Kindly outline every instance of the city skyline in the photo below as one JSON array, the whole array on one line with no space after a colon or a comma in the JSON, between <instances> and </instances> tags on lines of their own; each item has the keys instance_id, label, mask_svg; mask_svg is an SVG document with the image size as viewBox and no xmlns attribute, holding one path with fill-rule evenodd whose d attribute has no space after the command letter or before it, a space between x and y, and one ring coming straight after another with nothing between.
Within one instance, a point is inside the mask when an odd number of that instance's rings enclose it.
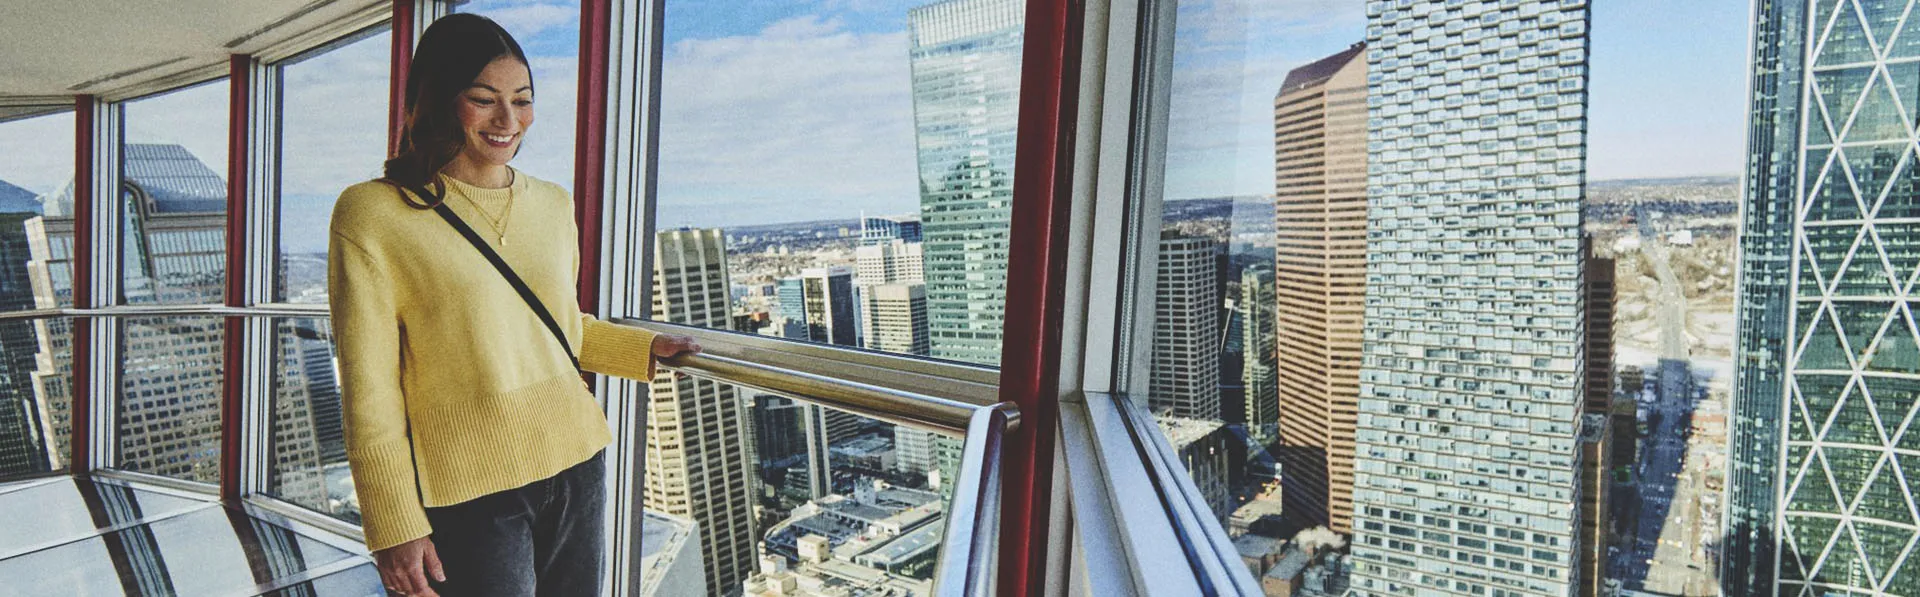
<instances>
[{"instance_id":1,"label":"city skyline","mask_svg":"<svg viewBox=\"0 0 1920 597\"><path fill-rule=\"evenodd\" d=\"M730 227L916 211L906 12L925 2L824 0L816 3L758 0L744 3L669 2L665 61L659 217L666 226ZM1672 4L1658 0L1622 0L1594 6L1592 180L1738 175L1744 145L1747 3L1732 0ZM1221 51L1226 58L1258 64L1259 70L1217 71L1233 94L1175 91L1175 114L1221 110L1235 114L1236 145L1182 154L1178 137L1171 141L1168 178L1170 199L1267 194L1272 141L1262 138L1260 122L1286 71L1344 48L1365 36L1358 2L1291 0L1257 8L1232 1L1182 3L1178 37L1240 38ZM534 0L478 6L518 36L533 57L540 94L527 148L514 165L535 176L570 187L574 83L569 44L578 42L561 2ZM72 120L69 115L7 123L23 132L0 139L0 178L41 194L58 190L72 170ZM315 149L289 155L287 180L304 188L341 188L377 175L385 130L377 127L293 140L288 147ZM347 107L346 120L384 123L384 102L365 102L353 78L385 75L387 44L366 42L346 48L356 55L330 59L331 83L311 82L312 104ZM202 126L178 127L178 141L206 163L224 163L224 111L190 110L192 98L179 98L177 113ZM282 217L299 222L324 222L331 192L291 200ZM1249 42L1249 26L1275 31L1272 41ZM1202 166L1223 160L1237 165L1233 173L1209 172ZM693 72L704 82L755 81L754 85L682 83ZM795 56L815 56L790 68L769 69ZM816 85L824 76L845 81L841 86ZM1233 180L1231 187L1213 187L1207 180Z\"/></svg>"}]
</instances>

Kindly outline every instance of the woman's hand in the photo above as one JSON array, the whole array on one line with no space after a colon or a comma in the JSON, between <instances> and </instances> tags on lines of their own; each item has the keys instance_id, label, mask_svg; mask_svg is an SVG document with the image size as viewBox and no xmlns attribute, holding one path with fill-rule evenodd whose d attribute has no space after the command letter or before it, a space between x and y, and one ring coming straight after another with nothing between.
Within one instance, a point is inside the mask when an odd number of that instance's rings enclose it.
<instances>
[{"instance_id":1,"label":"woman's hand","mask_svg":"<svg viewBox=\"0 0 1920 597\"><path fill-rule=\"evenodd\" d=\"M655 336L651 346L651 354L657 358L664 358L678 356L684 354L698 354L701 350L700 345L690 337L681 335L662 334Z\"/></svg>"},{"instance_id":2,"label":"woman's hand","mask_svg":"<svg viewBox=\"0 0 1920 597\"><path fill-rule=\"evenodd\" d=\"M439 597L428 583L428 574L437 582L445 582L444 572L432 542L428 537L423 537L376 552L374 556L383 584L391 594L413 597Z\"/></svg>"}]
</instances>

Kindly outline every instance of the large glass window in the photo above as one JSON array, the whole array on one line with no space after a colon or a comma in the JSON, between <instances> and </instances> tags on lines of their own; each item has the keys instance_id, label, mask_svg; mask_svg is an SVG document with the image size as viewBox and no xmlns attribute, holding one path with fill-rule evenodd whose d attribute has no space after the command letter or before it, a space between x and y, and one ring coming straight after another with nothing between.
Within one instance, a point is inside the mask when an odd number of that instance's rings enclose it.
<instances>
[{"instance_id":1,"label":"large glass window","mask_svg":"<svg viewBox=\"0 0 1920 597\"><path fill-rule=\"evenodd\" d=\"M268 492L278 497L351 522L359 521L359 509L347 462L342 419L342 405L332 341L331 321L323 318L297 319L275 319L272 346L274 363L269 442Z\"/></svg>"},{"instance_id":2,"label":"large glass window","mask_svg":"<svg viewBox=\"0 0 1920 597\"><path fill-rule=\"evenodd\" d=\"M0 123L0 180L0 312L71 306L71 180L73 168L74 120L71 111ZM67 466L71 420L70 365L70 318L0 321L0 389L0 478L62 469Z\"/></svg>"},{"instance_id":3,"label":"large glass window","mask_svg":"<svg viewBox=\"0 0 1920 597\"><path fill-rule=\"evenodd\" d=\"M383 27L355 35L280 65L279 242L274 299L294 303L324 303L326 298L326 250L331 211L340 191L353 184L382 176L388 136L387 121L391 34Z\"/></svg>"},{"instance_id":4,"label":"large glass window","mask_svg":"<svg viewBox=\"0 0 1920 597\"><path fill-rule=\"evenodd\" d=\"M662 81L654 319L815 343L996 367L1001 346L1024 7L1018 0L961 0L747 7L697 2L667 2ZM958 440L738 389L726 397L751 414L744 431L710 428L671 436L650 430L649 450L697 452L691 436L724 444L749 434L756 452L733 457L759 464L742 491L754 496L762 515L750 534L724 535L709 531L737 526L718 513L696 511L712 593L777 585L798 578L823 578L924 593L961 447ZM690 397L664 381L655 385L652 423ZM687 476L669 491L714 496L710 482ZM766 571L753 561L755 552L771 554L788 566ZM648 508L680 515L672 501L649 494ZM912 521L903 526L878 521L895 514ZM681 425L714 425L684 414ZM650 456L649 467L673 461Z\"/></svg>"},{"instance_id":5,"label":"large glass window","mask_svg":"<svg viewBox=\"0 0 1920 597\"><path fill-rule=\"evenodd\" d=\"M124 105L125 140L122 149L122 181L118 194L123 207L121 248L122 302L126 304L158 303L181 304L216 304L223 300L225 264L225 218L227 198L228 88L224 79L129 102Z\"/></svg>"},{"instance_id":6,"label":"large glass window","mask_svg":"<svg viewBox=\"0 0 1920 597\"><path fill-rule=\"evenodd\" d=\"M1708 1L1657 11L1651 2L1451 0L1426 2L1276 3L1180 2L1174 40L1149 394L1143 399L1243 557L1307 552L1306 578L1349 575L1356 592L1539 595L1596 592L1603 577L1633 590L1680 593L1713 586L1726 439L1727 404L1732 373L1735 239L1747 66L1740 2ZM1901 143L1870 157L1827 160L1824 147L1805 160L1847 175L1806 174L1808 188L1839 189L1851 227L1875 199L1852 200L1849 188L1885 189L1903 166ZM1817 89L1869 107L1882 80L1864 78ZM1891 288L1872 275L1825 286L1836 293ZM1891 308L1860 316L1862 345ZM1851 233L1827 247L1838 257L1859 243ZM1750 319L1785 323L1784 308ZM1871 431L1870 415L1845 419ZM1760 261L1786 265L1784 252ZM1844 59L1833 70L1863 68Z\"/></svg>"},{"instance_id":7,"label":"large glass window","mask_svg":"<svg viewBox=\"0 0 1920 597\"><path fill-rule=\"evenodd\" d=\"M222 347L224 319L216 317L156 317L120 319L120 384L116 408L117 468L207 483L218 483L220 479L222 373L225 365Z\"/></svg>"},{"instance_id":8,"label":"large glass window","mask_svg":"<svg viewBox=\"0 0 1920 597\"><path fill-rule=\"evenodd\" d=\"M579 0L474 0L457 6L455 10L482 15L495 20L513 36L527 55L535 89L535 123L527 132L520 151L512 165L530 175L571 190L574 181L575 129L577 105L577 75L579 55L579 19L581 11Z\"/></svg>"}]
</instances>

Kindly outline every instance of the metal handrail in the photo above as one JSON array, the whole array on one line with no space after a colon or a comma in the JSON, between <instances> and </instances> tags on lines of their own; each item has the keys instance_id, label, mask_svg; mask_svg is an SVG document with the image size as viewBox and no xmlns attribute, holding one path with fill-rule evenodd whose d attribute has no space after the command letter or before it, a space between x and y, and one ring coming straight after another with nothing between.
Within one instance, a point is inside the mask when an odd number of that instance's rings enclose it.
<instances>
[{"instance_id":1,"label":"metal handrail","mask_svg":"<svg viewBox=\"0 0 1920 597\"><path fill-rule=\"evenodd\" d=\"M186 305L126 305L96 308L64 308L24 310L0 312L0 321L26 319L41 319L61 317L154 317L177 316L206 316L210 317L245 316L324 318L329 316L328 306L324 305L306 305L282 304L248 307L235 307L207 304Z\"/></svg>"},{"instance_id":2,"label":"metal handrail","mask_svg":"<svg viewBox=\"0 0 1920 597\"><path fill-rule=\"evenodd\" d=\"M1002 475L1001 466L1004 437L1018 414L1012 404L1003 404L977 409L970 417L960 470L956 476L953 500L945 522L938 566L934 578L936 594L944 596L976 596L993 594L998 550Z\"/></svg>"},{"instance_id":3,"label":"metal handrail","mask_svg":"<svg viewBox=\"0 0 1920 597\"><path fill-rule=\"evenodd\" d=\"M668 369L716 381L762 390L888 422L937 432L956 437L965 437L976 412L998 407L982 407L937 397L850 381L707 353L661 359L660 365ZM1018 428L1018 412L1010 410L1007 416L1009 428Z\"/></svg>"}]
</instances>

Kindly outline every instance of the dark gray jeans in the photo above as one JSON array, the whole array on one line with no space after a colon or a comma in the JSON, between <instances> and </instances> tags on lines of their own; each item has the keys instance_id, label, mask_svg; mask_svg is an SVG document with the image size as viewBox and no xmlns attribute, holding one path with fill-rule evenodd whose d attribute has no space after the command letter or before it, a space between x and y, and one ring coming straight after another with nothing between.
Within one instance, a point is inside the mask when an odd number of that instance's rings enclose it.
<instances>
[{"instance_id":1,"label":"dark gray jeans","mask_svg":"<svg viewBox=\"0 0 1920 597\"><path fill-rule=\"evenodd\" d=\"M448 582L431 584L442 597L540 596L545 597L598 596L603 558L604 451L549 478L518 488L494 493L454 505L426 509L426 515L434 530L431 538Z\"/></svg>"}]
</instances>

